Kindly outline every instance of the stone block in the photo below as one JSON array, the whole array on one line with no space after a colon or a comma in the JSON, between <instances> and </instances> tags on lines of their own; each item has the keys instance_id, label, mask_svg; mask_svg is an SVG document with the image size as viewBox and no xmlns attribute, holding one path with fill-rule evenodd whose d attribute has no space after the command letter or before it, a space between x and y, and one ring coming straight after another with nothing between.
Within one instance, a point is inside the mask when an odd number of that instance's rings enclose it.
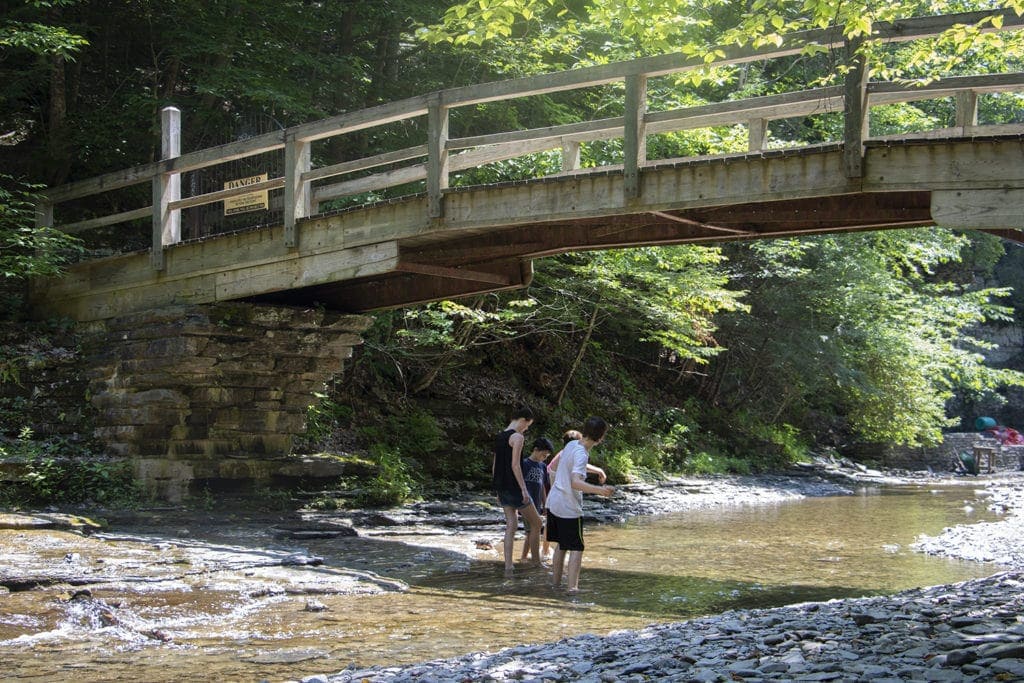
<instances>
[{"instance_id":1,"label":"stone block","mask_svg":"<svg viewBox=\"0 0 1024 683\"><path fill-rule=\"evenodd\" d=\"M141 482L148 493L154 497L172 502L179 502L188 491L189 486L194 479L194 470L189 462L178 462L161 459L138 458L133 461L133 466L135 479Z\"/></svg>"}]
</instances>

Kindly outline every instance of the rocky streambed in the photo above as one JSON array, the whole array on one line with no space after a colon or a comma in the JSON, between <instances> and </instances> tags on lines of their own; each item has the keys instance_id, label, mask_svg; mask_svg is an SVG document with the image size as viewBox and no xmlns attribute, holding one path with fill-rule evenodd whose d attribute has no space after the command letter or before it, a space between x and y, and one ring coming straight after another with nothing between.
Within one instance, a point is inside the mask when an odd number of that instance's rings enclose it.
<instances>
[{"instance_id":1,"label":"rocky streambed","mask_svg":"<svg viewBox=\"0 0 1024 683\"><path fill-rule=\"evenodd\" d=\"M917 551L998 563L1007 571L990 578L887 596L803 604L773 609L729 611L717 616L644 627L657 619L615 622L638 628L605 636L575 635L556 641L521 646L396 667L343 666L347 661L390 662L407 635L390 632L388 619L429 643L436 611L454 609L447 594L436 593L436 607L424 608L424 577L455 574L486 585L491 572L500 577L501 514L488 495L468 496L389 509L287 513L253 516L227 510L153 509L127 515L108 514L108 526L98 529L85 517L56 513L0 515L0 656L10 679L140 680L138 653L145 652L145 680L170 681L202 675L222 680L391 681L558 680L562 681L661 680L1020 680L1021 604L1024 475L1017 473L957 479L847 467L821 466L774 477L674 478L659 485L622 486L612 500L587 499L588 516L609 523L652 513L716 510L729 505L764 506L807 498L846 495L868 485L959 486L974 504L999 509L998 521L951 528L917 542ZM537 597L574 618L589 619L599 610L584 595L570 600L554 593ZM352 643L380 641L377 652L352 656ZM509 586L498 586L490 599L500 611ZM513 640L488 642L530 642L530 632L522 629ZM486 647L486 637L476 646L448 647L454 653ZM576 635L587 630L576 625L560 632Z\"/></svg>"},{"instance_id":2,"label":"rocky streambed","mask_svg":"<svg viewBox=\"0 0 1024 683\"><path fill-rule=\"evenodd\" d=\"M700 681L829 681L885 683L891 681L950 681L963 682L1024 681L1024 474L1008 473L990 478L944 481L983 489L989 506L1005 514L1002 520L948 528L935 537L920 537L914 547L919 552L1002 564L1007 570L987 578L902 592L896 595L800 604L772 609L733 611L714 616L601 636L587 635L422 663L412 666L359 668L302 679L306 683L488 681ZM922 484L942 481L919 474L887 475L862 469L833 471L833 484ZM648 499L670 510L717 503L705 498L675 496L669 486ZM724 485L733 500L788 494L786 486L756 492L735 481ZM794 496L807 493L799 483L788 482ZM830 486L818 481L811 486Z\"/></svg>"}]
</instances>

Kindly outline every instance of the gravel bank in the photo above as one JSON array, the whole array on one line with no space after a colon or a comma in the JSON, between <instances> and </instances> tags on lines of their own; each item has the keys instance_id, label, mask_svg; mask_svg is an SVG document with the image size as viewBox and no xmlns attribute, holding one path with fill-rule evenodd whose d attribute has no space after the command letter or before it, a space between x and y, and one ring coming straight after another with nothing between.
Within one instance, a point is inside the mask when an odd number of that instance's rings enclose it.
<instances>
[{"instance_id":1,"label":"gravel bank","mask_svg":"<svg viewBox=\"0 0 1024 683\"><path fill-rule=\"evenodd\" d=\"M657 510L678 510L722 503L723 491L733 503L778 500L777 496L825 495L846 492L858 483L922 483L936 485L960 484L986 490L987 504L1006 513L1001 521L946 529L936 537L920 537L914 548L922 552L1002 564L1006 571L987 578L957 584L917 589L889 596L801 604L766 610L745 610L600 637L590 635L401 667L373 667L304 678L305 683L488 681L581 681L597 683L615 681L872 681L1024 681L1024 473L965 480L917 476L908 478L866 471L833 472L840 482L792 478L767 488L740 480L719 481L702 493L694 487L685 495L688 483L681 481L659 490L627 491L606 512L610 516Z\"/></svg>"}]
</instances>

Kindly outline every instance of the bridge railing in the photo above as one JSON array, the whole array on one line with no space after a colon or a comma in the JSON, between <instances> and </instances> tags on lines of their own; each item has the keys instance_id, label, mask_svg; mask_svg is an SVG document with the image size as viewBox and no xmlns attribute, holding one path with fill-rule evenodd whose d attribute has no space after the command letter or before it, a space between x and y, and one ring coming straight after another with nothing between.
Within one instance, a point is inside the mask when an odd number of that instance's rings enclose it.
<instances>
[{"instance_id":1,"label":"bridge railing","mask_svg":"<svg viewBox=\"0 0 1024 683\"><path fill-rule=\"evenodd\" d=\"M983 93L1024 91L1024 72L944 78L921 86L867 80L864 67L837 27L790 34L779 46L722 48L714 61L678 53L439 91L336 116L196 152L180 154L180 112L173 107L163 110L162 160L49 189L36 212L39 225L53 225L53 205L141 184L152 186L152 205L57 226L69 234L145 218L152 218L152 266L163 270L165 248L181 241L181 211L257 191L283 189L284 217L283 239L286 247L297 247L296 221L315 214L322 202L415 182L425 182L428 218L442 217L444 196L453 173L538 152L561 149L563 175L587 171L580 168L580 144L600 140L622 138L625 198L639 196L641 168L660 161L647 159L646 136L698 128L746 124L749 152L765 149L768 121L832 112L843 112L845 169L849 177L860 177L871 106L955 96L955 127L925 133L931 136L959 136L977 133L978 96ZM658 112L647 111L647 79L699 69L795 55L811 44L847 51L854 66L841 85ZM456 138L448 136L450 111L462 107L610 84L624 84L624 116L532 129ZM421 145L314 168L311 152L313 142L426 116L426 140ZM284 175L240 187L181 198L180 174L264 153L284 150ZM972 25L1000 11L914 18L876 25L872 38L889 43L932 37L955 25ZM1024 27L1024 18L1008 12L984 31L1010 30ZM338 182L326 181L383 167L390 169ZM985 127L988 132L1024 132L1024 124L1007 128Z\"/></svg>"}]
</instances>

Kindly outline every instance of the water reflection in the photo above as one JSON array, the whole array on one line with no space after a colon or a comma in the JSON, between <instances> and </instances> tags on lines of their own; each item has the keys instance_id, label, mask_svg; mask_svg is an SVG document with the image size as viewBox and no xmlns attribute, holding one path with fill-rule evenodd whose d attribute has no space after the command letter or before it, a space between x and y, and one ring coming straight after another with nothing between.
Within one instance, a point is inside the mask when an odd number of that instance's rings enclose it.
<instances>
[{"instance_id":1,"label":"water reflection","mask_svg":"<svg viewBox=\"0 0 1024 683\"><path fill-rule=\"evenodd\" d=\"M96 598L123 604L116 614L137 634L152 629L172 636L170 642L119 635L118 624L104 624L44 591L25 591L4 596L0 603L0 652L9 676L47 679L176 681L186 679L287 680L357 665L408 663L519 644L549 641L585 632L601 633L740 608L767 607L805 601L875 594L990 575L999 567L922 556L907 549L919 533L935 534L948 525L994 518L975 502L975 512L965 509L974 492L963 488L947 490L865 490L855 496L813 499L768 506L719 508L633 520L621 525L589 528L580 595L570 597L549 587L547 572L525 569L509 580L503 577L500 560L473 563L465 573L446 573L451 558L391 540L364 538L319 539L303 542L310 552L324 557L326 567L344 567L372 571L410 583L409 593L369 595L317 595L325 610L307 611L305 595L244 596L221 590L125 592L124 588L94 588ZM231 528L192 529L191 539L221 543ZM254 553L273 540L251 530L232 538L232 545L248 541ZM139 650L144 650L145 674L140 669Z\"/></svg>"}]
</instances>

